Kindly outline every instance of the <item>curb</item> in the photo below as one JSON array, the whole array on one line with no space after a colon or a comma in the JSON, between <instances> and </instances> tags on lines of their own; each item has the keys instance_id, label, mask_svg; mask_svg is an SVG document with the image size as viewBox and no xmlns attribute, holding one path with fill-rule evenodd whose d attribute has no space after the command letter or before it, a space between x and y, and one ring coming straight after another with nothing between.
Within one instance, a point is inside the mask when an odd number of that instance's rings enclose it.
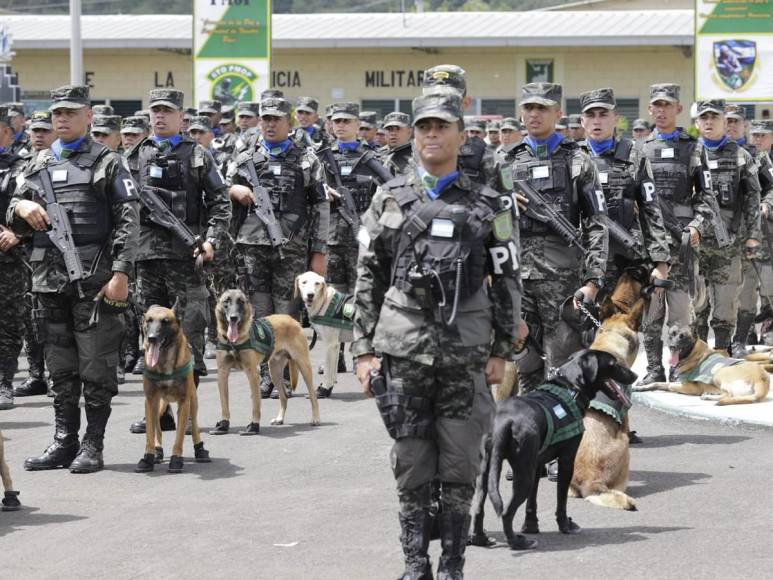
<instances>
[{"instance_id":1,"label":"curb","mask_svg":"<svg viewBox=\"0 0 773 580\"><path fill-rule=\"evenodd\" d=\"M643 392L641 393L633 393L633 401L635 405L641 405L660 412L689 419L714 422L719 424L740 427L750 427L768 429L773 429L773 399L769 396L764 403L759 403L771 408L771 416L768 420L751 417L741 417L716 414L716 405L708 403L695 405L689 408L664 400L664 395L674 397L688 397L688 395L682 395L674 393L661 393ZM719 407L723 409L740 408L750 409L751 405L737 405L733 406ZM701 403L703 401L695 401Z\"/></svg>"}]
</instances>

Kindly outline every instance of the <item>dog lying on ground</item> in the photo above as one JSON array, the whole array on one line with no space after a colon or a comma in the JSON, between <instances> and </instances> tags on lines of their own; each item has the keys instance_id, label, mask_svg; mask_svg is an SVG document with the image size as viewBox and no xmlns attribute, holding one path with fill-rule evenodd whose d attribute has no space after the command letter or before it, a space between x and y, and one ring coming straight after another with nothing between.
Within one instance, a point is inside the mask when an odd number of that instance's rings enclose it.
<instances>
[{"instance_id":1,"label":"dog lying on ground","mask_svg":"<svg viewBox=\"0 0 773 580\"><path fill-rule=\"evenodd\" d=\"M316 332L323 339L326 348L325 371L323 383L317 390L317 395L323 398L329 397L337 381L337 365L339 354L339 344L353 341L353 328L354 308L351 296L347 296L327 285L323 277L311 270L298 276L295 281L295 297L301 297L308 314L310 321Z\"/></svg>"},{"instance_id":2,"label":"dog lying on ground","mask_svg":"<svg viewBox=\"0 0 773 580\"><path fill-rule=\"evenodd\" d=\"M658 382L643 386L634 387L636 391L664 390L689 395L699 396L706 400L716 400L718 405L742 404L758 402L766 398L769 391L769 377L763 366L749 361L728 358L726 354L715 351L704 341L698 338L690 327L674 325L669 329L668 340L670 355L670 366L677 371L677 382Z\"/></svg>"},{"instance_id":3,"label":"dog lying on ground","mask_svg":"<svg viewBox=\"0 0 773 580\"><path fill-rule=\"evenodd\" d=\"M538 533L537 504L537 490L542 465L557 458L559 466L556 516L560 532L570 534L578 533L580 529L566 514L567 495L574 467L574 462L582 434L582 417L597 391L602 390L611 398L620 400L624 404L631 404L618 383L631 384L638 378L635 373L621 365L612 354L595 350L583 350L574 354L568 362L560 367L550 381L528 394L507 399L499 407L495 418L491 446L491 459L487 476L488 492L497 514L502 517L503 528L510 548L516 550L533 548L537 543L513 532L513 518L519 506L527 499L526 516L523 531L527 533ZM499 489L503 459L507 459L514 472L513 496L505 511Z\"/></svg>"},{"instance_id":4,"label":"dog lying on ground","mask_svg":"<svg viewBox=\"0 0 773 580\"><path fill-rule=\"evenodd\" d=\"M21 509L21 504L18 499L19 492L13 490L13 483L10 474L9 468L5 460L4 449L4 442L2 432L0 432L0 476L4 489L4 497L2 501L2 511L15 511Z\"/></svg>"},{"instance_id":5,"label":"dog lying on ground","mask_svg":"<svg viewBox=\"0 0 773 580\"><path fill-rule=\"evenodd\" d=\"M155 305L146 311L143 325L145 339L144 343L145 369L143 376L143 386L145 397L146 435L145 454L135 467L135 472L141 473L153 471L154 465L163 459L162 434L160 426L160 413L166 403L178 402L178 409L176 432L168 469L169 473L180 473L183 469L182 447L189 416L191 420L191 429L196 462L210 462L209 454L201 440L197 417L198 407L197 391L194 383L192 354L174 310Z\"/></svg>"},{"instance_id":6,"label":"dog lying on ground","mask_svg":"<svg viewBox=\"0 0 773 580\"><path fill-rule=\"evenodd\" d=\"M312 370L308 345L300 324L289 315L274 315L254 320L251 304L242 291L231 289L222 294L215 309L217 322L218 338L217 362L218 370L218 384L221 406L221 419L216 425L213 434L226 434L230 427L229 386L229 374L232 369L240 369L245 372L250 386L252 402L252 420L241 435L258 435L261 416L261 395L259 387L259 366L268 356L269 374L280 395L280 413L271 421L271 425L282 425L286 414L288 398L283 379L283 372L289 361L290 387L294 390L297 384L299 370L307 387L312 410L312 426L320 425L319 408L316 394L312 387Z\"/></svg>"}]
</instances>

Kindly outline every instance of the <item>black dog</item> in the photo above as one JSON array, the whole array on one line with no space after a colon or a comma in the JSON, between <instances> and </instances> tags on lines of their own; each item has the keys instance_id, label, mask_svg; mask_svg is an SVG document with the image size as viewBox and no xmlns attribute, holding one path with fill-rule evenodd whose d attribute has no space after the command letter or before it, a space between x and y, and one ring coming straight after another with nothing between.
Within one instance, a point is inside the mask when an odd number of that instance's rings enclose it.
<instances>
[{"instance_id":1,"label":"black dog","mask_svg":"<svg viewBox=\"0 0 773 580\"><path fill-rule=\"evenodd\" d=\"M634 383L638 375L622 365L611 354L595 350L581 350L559 368L549 382L526 395L509 398L501 404L496 415L491 442L491 458L488 474L483 474L483 481L488 480L488 492L497 515L502 517L503 528L510 548L516 550L536 547L536 542L513 532L512 524L516 510L527 498L526 517L522 532L539 533L537 513L537 492L540 473L547 462L557 459L559 468L556 519L561 533L574 534L581 529L566 514L567 495L574 468L574 461L582 436L582 419L589 404L599 390L629 406L628 399L617 383L628 384ZM503 515L503 503L499 490L502 462L506 458L514 470L513 496ZM476 519L472 544L485 546L488 541L482 527L483 517Z\"/></svg>"}]
</instances>

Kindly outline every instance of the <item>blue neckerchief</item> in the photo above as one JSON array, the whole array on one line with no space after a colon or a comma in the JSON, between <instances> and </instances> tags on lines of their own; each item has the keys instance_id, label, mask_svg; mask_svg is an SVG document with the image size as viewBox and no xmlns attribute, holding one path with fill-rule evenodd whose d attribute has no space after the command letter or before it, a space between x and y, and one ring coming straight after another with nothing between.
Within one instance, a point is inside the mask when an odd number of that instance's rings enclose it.
<instances>
[{"instance_id":1,"label":"blue neckerchief","mask_svg":"<svg viewBox=\"0 0 773 580\"><path fill-rule=\"evenodd\" d=\"M655 135L658 139L666 141L674 140L678 139L682 132L682 128L678 127L677 126L676 130L671 133L661 133L656 129Z\"/></svg>"},{"instance_id":2,"label":"blue neckerchief","mask_svg":"<svg viewBox=\"0 0 773 580\"><path fill-rule=\"evenodd\" d=\"M220 137L220 136L222 132L219 126L212 128L212 131L215 136L216 137Z\"/></svg>"},{"instance_id":3,"label":"blue neckerchief","mask_svg":"<svg viewBox=\"0 0 773 580\"><path fill-rule=\"evenodd\" d=\"M747 144L747 140L746 137L742 137L736 140L737 145L742 146L746 145Z\"/></svg>"},{"instance_id":4,"label":"blue neckerchief","mask_svg":"<svg viewBox=\"0 0 773 580\"><path fill-rule=\"evenodd\" d=\"M152 138L164 151L166 148L173 149L182 141L182 136L178 134L168 137L161 137L154 134Z\"/></svg>"},{"instance_id":5,"label":"blue neckerchief","mask_svg":"<svg viewBox=\"0 0 773 580\"><path fill-rule=\"evenodd\" d=\"M605 153L614 149L615 143L614 137L610 137L609 139L602 141L598 142L590 138L586 141L593 153L597 156L601 155Z\"/></svg>"},{"instance_id":6,"label":"blue neckerchief","mask_svg":"<svg viewBox=\"0 0 773 580\"><path fill-rule=\"evenodd\" d=\"M313 125L308 127L303 127L303 130L308 134L311 136L314 132L316 128Z\"/></svg>"},{"instance_id":7,"label":"blue neckerchief","mask_svg":"<svg viewBox=\"0 0 773 580\"><path fill-rule=\"evenodd\" d=\"M6 148L4 147L0 147L0 154L4 154L6 152Z\"/></svg>"},{"instance_id":8,"label":"blue neckerchief","mask_svg":"<svg viewBox=\"0 0 773 580\"><path fill-rule=\"evenodd\" d=\"M15 134L15 141L17 142L21 140L24 134L24 130L23 130Z\"/></svg>"},{"instance_id":9,"label":"blue neckerchief","mask_svg":"<svg viewBox=\"0 0 773 580\"><path fill-rule=\"evenodd\" d=\"M347 150L352 151L356 150L360 142L357 140L349 142L343 142L338 139L337 143L339 150Z\"/></svg>"},{"instance_id":10,"label":"blue neckerchief","mask_svg":"<svg viewBox=\"0 0 773 580\"><path fill-rule=\"evenodd\" d=\"M724 136L718 140L712 140L701 137L700 141L704 146L710 150L715 150L723 146L728 140L728 136Z\"/></svg>"},{"instance_id":11,"label":"blue neckerchief","mask_svg":"<svg viewBox=\"0 0 773 580\"><path fill-rule=\"evenodd\" d=\"M525 137L523 141L530 147L532 151L538 158L543 159L550 158L564 139L562 135L558 133L553 133L548 139L544 140L535 139L530 136Z\"/></svg>"},{"instance_id":12,"label":"blue neckerchief","mask_svg":"<svg viewBox=\"0 0 773 580\"><path fill-rule=\"evenodd\" d=\"M417 168L417 175L425 190L429 197L434 200L441 195L444 189L454 181L459 175L459 171L454 171L442 177L437 177L430 174L423 167L419 166Z\"/></svg>"},{"instance_id":13,"label":"blue neckerchief","mask_svg":"<svg viewBox=\"0 0 773 580\"><path fill-rule=\"evenodd\" d=\"M276 157L285 154L292 144L292 142L289 138L280 142L274 143L266 141L262 139L260 141L262 148L272 157Z\"/></svg>"},{"instance_id":14,"label":"blue neckerchief","mask_svg":"<svg viewBox=\"0 0 773 580\"><path fill-rule=\"evenodd\" d=\"M86 138L85 136L67 143L63 142L58 138L51 146L52 151L57 160L61 160L64 155L65 158L69 157L72 152L77 150Z\"/></svg>"}]
</instances>

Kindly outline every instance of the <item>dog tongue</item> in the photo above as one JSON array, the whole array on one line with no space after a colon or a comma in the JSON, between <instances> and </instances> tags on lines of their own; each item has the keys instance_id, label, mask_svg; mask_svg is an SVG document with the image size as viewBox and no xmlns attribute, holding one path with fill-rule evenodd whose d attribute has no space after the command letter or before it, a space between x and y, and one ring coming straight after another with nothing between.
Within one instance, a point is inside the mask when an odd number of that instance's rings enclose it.
<instances>
[{"instance_id":1,"label":"dog tongue","mask_svg":"<svg viewBox=\"0 0 773 580\"><path fill-rule=\"evenodd\" d=\"M670 367L676 367L679 363L679 351L675 350L671 350L670 352L669 363Z\"/></svg>"},{"instance_id":2,"label":"dog tongue","mask_svg":"<svg viewBox=\"0 0 773 580\"><path fill-rule=\"evenodd\" d=\"M234 343L238 340L239 336L239 330L237 322L229 322L227 333L227 337L230 343Z\"/></svg>"},{"instance_id":3,"label":"dog tongue","mask_svg":"<svg viewBox=\"0 0 773 580\"><path fill-rule=\"evenodd\" d=\"M149 343L146 349L146 366L150 368L155 367L158 363L160 355L160 344L156 342L157 343Z\"/></svg>"}]
</instances>

